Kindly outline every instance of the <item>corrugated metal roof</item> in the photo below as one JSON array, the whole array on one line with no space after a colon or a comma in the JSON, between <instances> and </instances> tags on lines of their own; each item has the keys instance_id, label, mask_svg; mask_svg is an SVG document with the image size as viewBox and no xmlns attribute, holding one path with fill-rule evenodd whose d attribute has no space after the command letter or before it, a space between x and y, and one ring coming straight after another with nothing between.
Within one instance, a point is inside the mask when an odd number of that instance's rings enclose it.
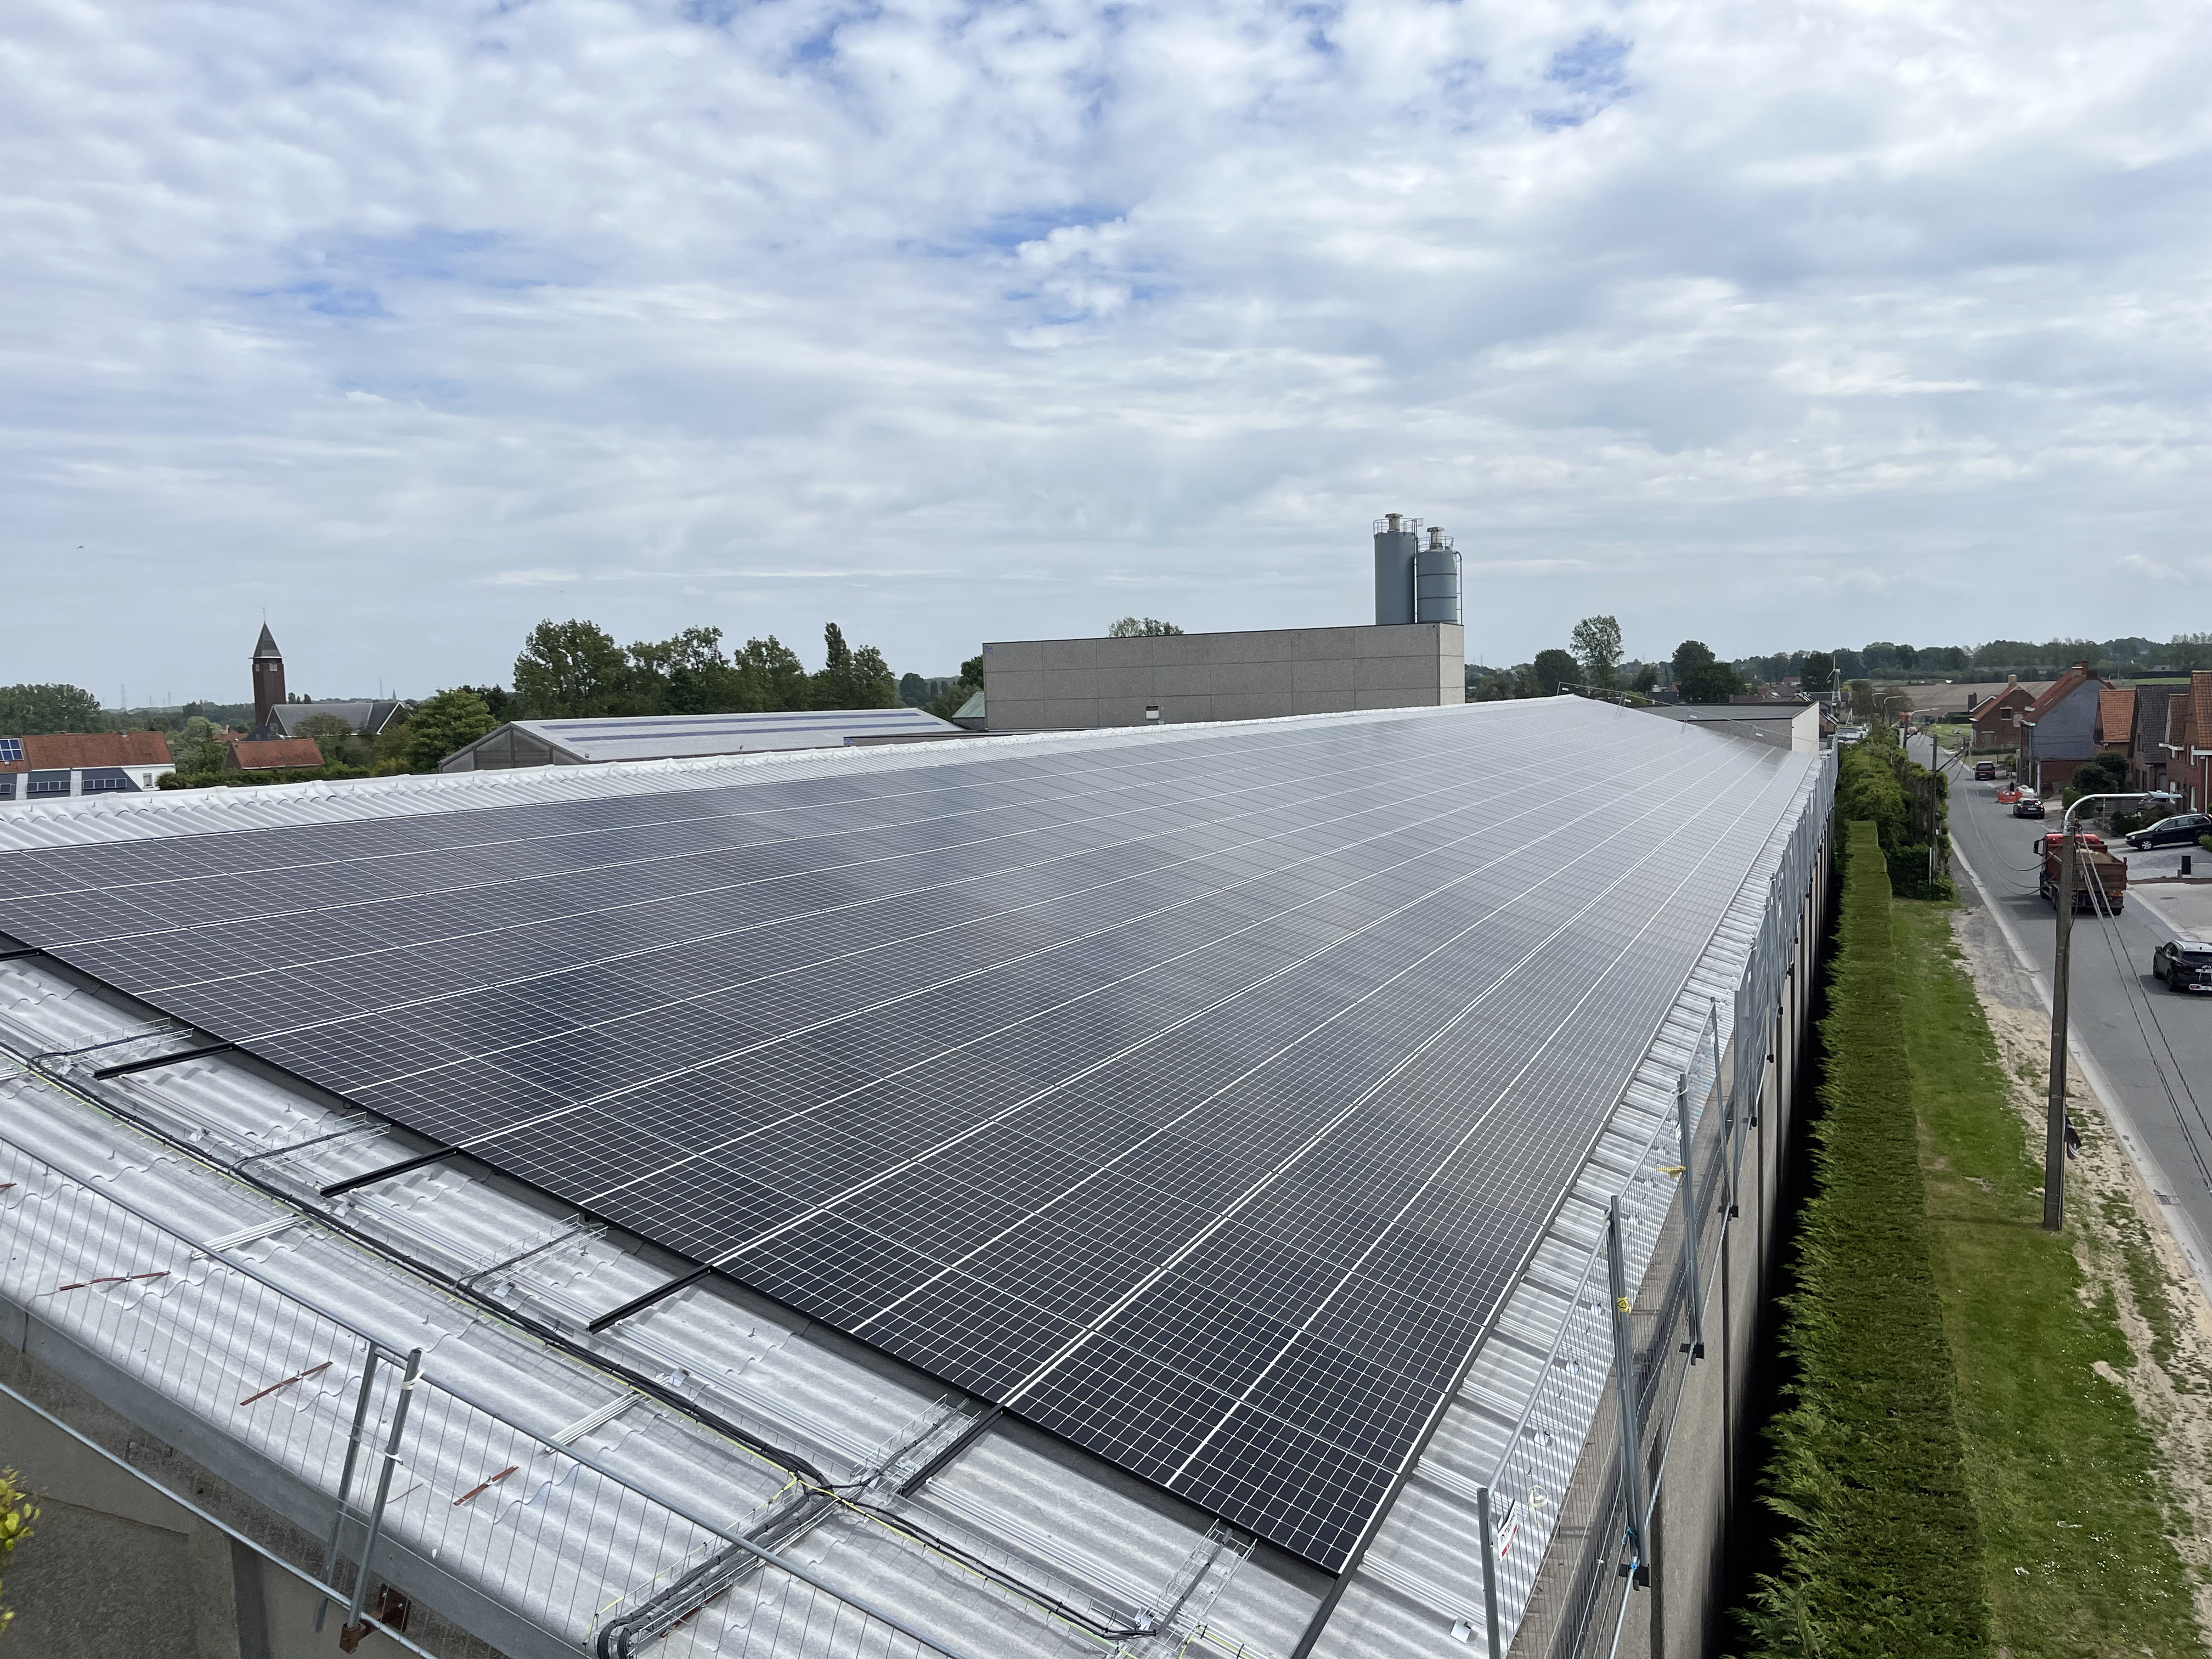
<instances>
[{"instance_id":1,"label":"corrugated metal roof","mask_svg":"<svg viewBox=\"0 0 2212 1659\"><path fill-rule=\"evenodd\" d=\"M587 762L629 761L841 746L855 738L952 734L959 729L918 708L901 707L878 709L556 720L516 720L512 724Z\"/></svg>"}]
</instances>

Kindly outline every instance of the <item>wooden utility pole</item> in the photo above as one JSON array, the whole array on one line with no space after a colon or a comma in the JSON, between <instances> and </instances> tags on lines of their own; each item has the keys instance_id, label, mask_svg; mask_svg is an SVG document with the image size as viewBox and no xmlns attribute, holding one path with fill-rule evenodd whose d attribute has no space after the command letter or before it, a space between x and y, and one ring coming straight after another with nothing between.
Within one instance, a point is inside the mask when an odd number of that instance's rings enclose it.
<instances>
[{"instance_id":1,"label":"wooden utility pole","mask_svg":"<svg viewBox=\"0 0 2212 1659\"><path fill-rule=\"evenodd\" d=\"M2046 1172L2043 1225L2047 1231L2063 1231L2066 1139L2067 1036L2070 941L2075 877L2075 841L2069 809L2062 818L2062 822L2046 1132Z\"/></svg>"}]
</instances>

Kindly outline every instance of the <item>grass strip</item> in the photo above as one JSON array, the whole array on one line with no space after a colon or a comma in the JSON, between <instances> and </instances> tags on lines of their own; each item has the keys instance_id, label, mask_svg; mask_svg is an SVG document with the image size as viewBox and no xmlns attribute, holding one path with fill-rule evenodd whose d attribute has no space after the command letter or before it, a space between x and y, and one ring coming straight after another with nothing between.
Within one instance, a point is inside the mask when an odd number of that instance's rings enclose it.
<instances>
[{"instance_id":1,"label":"grass strip","mask_svg":"<svg viewBox=\"0 0 2212 1659\"><path fill-rule=\"evenodd\" d=\"M1997 1045L1949 932L1950 907L1905 902L1893 907L1899 983L1926 1188L1931 1261L1956 1364L1968 1486L1982 1528L1995 1638L2016 1659L2202 1653L2186 1570L2167 1534L2169 1508L2156 1445L2117 1374L2134 1363L2110 1291L2084 1275L2075 1235L2108 1241L2149 1331L2150 1362L2172 1369L2174 1320L2137 1219L2123 1197L2099 1207L2086 1188L2071 1188L2067 1236L2042 1231L2040 1147L2011 1101Z\"/></svg>"},{"instance_id":2,"label":"grass strip","mask_svg":"<svg viewBox=\"0 0 2212 1659\"><path fill-rule=\"evenodd\" d=\"M1955 1401L1955 1370L1931 1263L1888 878L1875 823L1862 820L1847 826L1838 945L1822 1037L1826 1053L1819 1114L1811 1123L1814 1191L1804 1207L1797 1243L1797 1289L1784 1301L1783 1349L1796 1371L1774 1425L1765 1501L1789 1522L1778 1547L1782 1570L1762 1579L1747 1620L1754 1652L1819 1659L1954 1659L1990 1652L1990 1628L1982 1536L1967 1487Z\"/></svg>"}]
</instances>

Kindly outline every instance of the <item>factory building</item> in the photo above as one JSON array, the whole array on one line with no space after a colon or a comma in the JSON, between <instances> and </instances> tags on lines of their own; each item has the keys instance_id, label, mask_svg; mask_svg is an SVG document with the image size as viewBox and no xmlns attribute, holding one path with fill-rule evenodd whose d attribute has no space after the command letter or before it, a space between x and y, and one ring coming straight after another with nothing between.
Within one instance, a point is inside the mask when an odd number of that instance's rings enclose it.
<instances>
[{"instance_id":1,"label":"factory building","mask_svg":"<svg viewBox=\"0 0 2212 1659\"><path fill-rule=\"evenodd\" d=\"M989 641L983 646L985 685L977 714L994 732L1071 730L1121 726L1250 720L1369 709L1449 706L1465 701L1465 648L1460 556L1442 531L1393 513L1374 525L1375 624L1137 636Z\"/></svg>"},{"instance_id":2,"label":"factory building","mask_svg":"<svg viewBox=\"0 0 2212 1659\"><path fill-rule=\"evenodd\" d=\"M1826 863L1833 758L1570 699L116 799L0 819L0 1442L88 1553L10 1560L18 1643L46 1652L98 1620L102 1654L398 1652L477 1656L1320 1659L1705 1651L1715 1628L1727 1449L1743 1431L1749 1336L1764 1301Z\"/></svg>"}]
</instances>

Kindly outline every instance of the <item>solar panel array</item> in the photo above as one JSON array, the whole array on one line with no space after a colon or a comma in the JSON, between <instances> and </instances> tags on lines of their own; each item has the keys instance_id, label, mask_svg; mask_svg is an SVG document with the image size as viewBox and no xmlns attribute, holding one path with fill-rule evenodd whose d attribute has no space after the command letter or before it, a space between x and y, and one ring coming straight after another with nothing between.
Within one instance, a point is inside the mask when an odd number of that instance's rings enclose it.
<instances>
[{"instance_id":1,"label":"solar panel array","mask_svg":"<svg viewBox=\"0 0 2212 1659\"><path fill-rule=\"evenodd\" d=\"M1416 715L1305 720L900 755L896 763L702 772L529 805L21 852L0 857L0 927L202 1028L989 1399L1329 1569L1341 1567L1442 1403L1717 921L1790 803L1807 758L1572 699Z\"/></svg>"}]
</instances>

